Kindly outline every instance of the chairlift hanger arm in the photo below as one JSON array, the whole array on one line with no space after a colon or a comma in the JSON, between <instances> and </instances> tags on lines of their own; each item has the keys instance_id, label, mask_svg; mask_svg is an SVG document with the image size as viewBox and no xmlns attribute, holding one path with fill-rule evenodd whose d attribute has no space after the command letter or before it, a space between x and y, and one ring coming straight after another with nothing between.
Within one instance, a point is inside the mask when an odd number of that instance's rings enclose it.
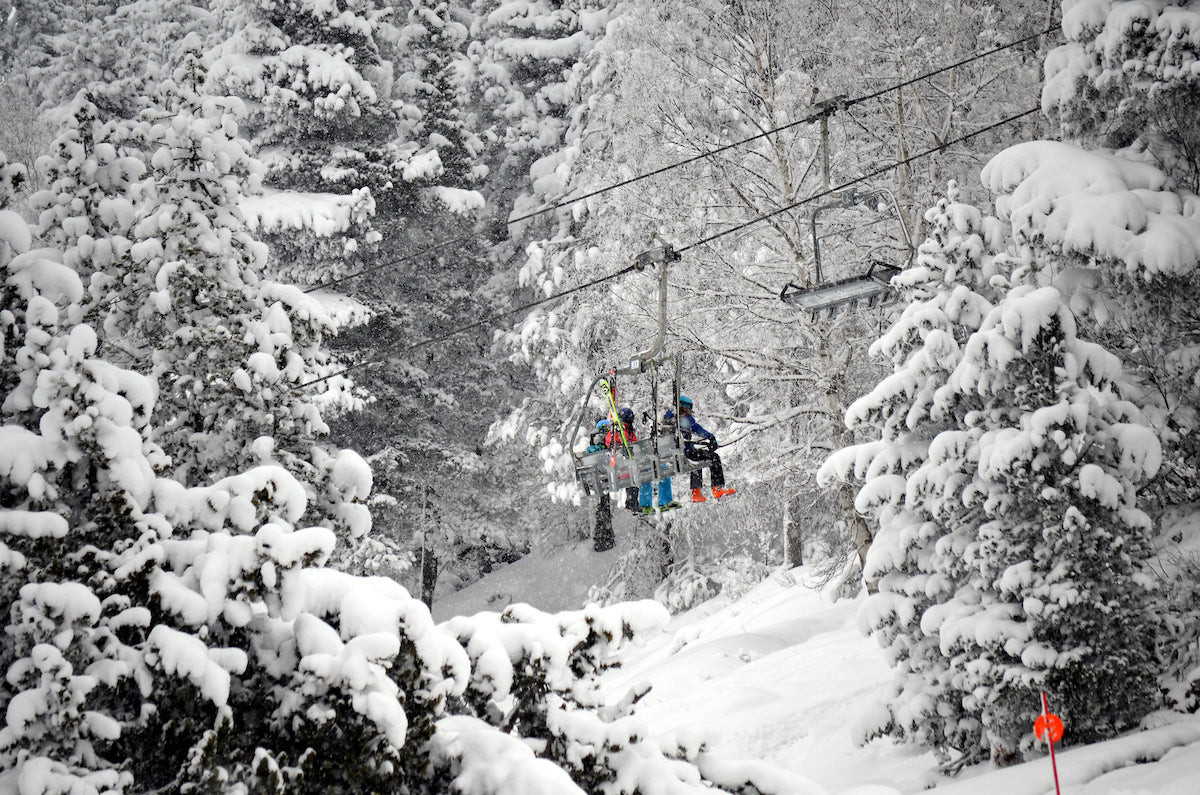
<instances>
[{"instance_id":1,"label":"chairlift hanger arm","mask_svg":"<svg viewBox=\"0 0 1200 795\"><path fill-rule=\"evenodd\" d=\"M820 213L824 210L838 208L844 209L867 203L872 197L882 197L888 201L900 227L909 254L906 263L911 261L915 253L915 248L894 193L888 187L874 188L860 192L857 187L851 187L845 190L832 194L832 200L814 208L811 217L812 241L814 256L814 268L817 285L822 283L823 279L817 220ZM789 286L784 286L785 294Z\"/></svg>"},{"instance_id":2,"label":"chairlift hanger arm","mask_svg":"<svg viewBox=\"0 0 1200 795\"><path fill-rule=\"evenodd\" d=\"M665 341L666 327L667 271L668 263L680 260L680 256L668 243L659 247L643 252L634 259L635 270L644 270L652 265L656 265L658 269L658 330L654 343L646 350L634 354L628 367L616 369L616 374L638 374L644 371L647 364L660 354Z\"/></svg>"}]
</instances>

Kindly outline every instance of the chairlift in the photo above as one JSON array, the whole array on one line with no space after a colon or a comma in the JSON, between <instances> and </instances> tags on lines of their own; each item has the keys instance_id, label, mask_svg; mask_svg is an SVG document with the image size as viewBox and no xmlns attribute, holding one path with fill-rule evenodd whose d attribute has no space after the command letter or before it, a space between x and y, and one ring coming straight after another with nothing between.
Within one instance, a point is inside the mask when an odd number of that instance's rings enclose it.
<instances>
[{"instance_id":1,"label":"chairlift","mask_svg":"<svg viewBox=\"0 0 1200 795\"><path fill-rule=\"evenodd\" d=\"M677 356L660 357L665 342L667 293L667 266L681 257L668 244L637 255L634 268L640 271L656 265L658 272L658 331L653 344L646 350L633 354L627 366L610 370L596 377L586 391L567 446L573 458L576 480L588 495L594 496L690 473L708 465L706 461L693 461L685 456L683 439L676 423L666 427L659 420L659 390L661 371L666 370L670 373L670 406L678 418L681 389L681 358ZM616 400L618 376L646 376L650 379L651 408L642 415L650 419L650 433L636 442L622 438L612 448L590 453L575 451L580 429L589 422L589 407L598 390L607 407L610 420L620 428Z\"/></svg>"},{"instance_id":2,"label":"chairlift","mask_svg":"<svg viewBox=\"0 0 1200 795\"><path fill-rule=\"evenodd\" d=\"M844 307L854 310L861 306L873 308L895 301L898 296L890 285L891 279L913 260L915 248L894 195L890 190L882 188L860 193L855 187L833 195L835 200L814 208L811 218L814 258L815 284L806 288L788 281L779 295L784 302L810 312L814 317L825 311L831 317ZM871 257L866 271L860 275L828 283L823 282L821 253L817 222L821 211L832 209L847 209L872 201L886 200L890 205L902 235L907 254L905 261L899 265Z\"/></svg>"}]
</instances>

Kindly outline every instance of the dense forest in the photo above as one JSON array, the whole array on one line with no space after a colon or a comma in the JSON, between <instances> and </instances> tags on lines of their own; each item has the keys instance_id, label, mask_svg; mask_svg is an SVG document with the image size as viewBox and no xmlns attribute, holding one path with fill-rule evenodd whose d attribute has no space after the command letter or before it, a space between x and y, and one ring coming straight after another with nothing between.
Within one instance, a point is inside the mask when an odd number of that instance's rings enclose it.
<instances>
[{"instance_id":1,"label":"dense forest","mask_svg":"<svg viewBox=\"0 0 1200 795\"><path fill-rule=\"evenodd\" d=\"M790 784L764 764L718 765L704 748L645 735L633 713L639 696L605 704L598 681L624 643L718 592L737 592L782 566L808 564L847 593L869 592L861 618L895 671L895 684L863 742L882 736L934 749L946 773L985 760L1003 766L1034 753L1032 692L1051 691L1083 743L1115 736L1157 709L1200 710L1200 280L1200 5L1195 2L876 0L0 0L0 589L6 639L0 651L0 792L786 793ZM587 385L662 336L661 353L719 444L735 499L688 505L686 477L674 482L683 509L657 515L580 611L547 616L526 606L434 624L431 603L534 549L591 541L596 506L574 480L576 428L610 412ZM878 266L899 268L885 300L812 313L779 298L857 277ZM622 375L618 397L645 424L662 418L646 377ZM630 268L641 252L679 252L666 269L665 325L654 272Z\"/></svg>"}]
</instances>

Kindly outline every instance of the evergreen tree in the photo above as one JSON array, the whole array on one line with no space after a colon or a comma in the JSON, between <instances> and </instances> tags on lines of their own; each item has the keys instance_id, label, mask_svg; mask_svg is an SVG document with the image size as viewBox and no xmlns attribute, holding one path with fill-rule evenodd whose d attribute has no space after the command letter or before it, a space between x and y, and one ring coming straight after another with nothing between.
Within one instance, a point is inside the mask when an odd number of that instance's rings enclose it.
<instances>
[{"instance_id":1,"label":"evergreen tree","mask_svg":"<svg viewBox=\"0 0 1200 795\"><path fill-rule=\"evenodd\" d=\"M963 424L936 437L930 459L910 480L912 492L944 521L958 520L951 535L936 546L936 571L958 585L949 601L926 611L921 625L938 636L967 709L980 718L993 761L1005 763L1033 746L1029 728L1040 709L1039 690L1047 690L1072 725L1071 742L1095 742L1135 726L1158 702L1154 660L1157 626L1149 611L1152 586L1144 568L1150 555L1150 520L1138 506L1136 489L1156 472L1162 456L1156 437L1134 405L1119 397L1126 388L1117 357L1076 337L1074 319L1056 288L1017 288L996 307L969 341L949 382L935 395L934 414L949 412Z\"/></svg>"},{"instance_id":2,"label":"evergreen tree","mask_svg":"<svg viewBox=\"0 0 1200 795\"><path fill-rule=\"evenodd\" d=\"M208 2L164 2L160 0L135 0L110 4L92 4L83 18L73 25L67 34L57 39L53 58L45 68L36 70L38 89L48 105L67 106L80 90L87 91L102 121L134 119L141 110L153 103L157 84L170 78L182 54L179 45L188 34L212 36L215 30L215 17L207 10Z\"/></svg>"},{"instance_id":3,"label":"evergreen tree","mask_svg":"<svg viewBox=\"0 0 1200 795\"><path fill-rule=\"evenodd\" d=\"M51 154L39 159L40 176L47 187L30 198L38 217L38 235L63 253L64 262L79 274L88 288L88 320L118 346L126 333L128 305L116 306L114 293L120 294L112 276L130 255L132 229L146 169L143 160L129 152L131 133L128 123L101 121L99 109L83 91L69 107Z\"/></svg>"},{"instance_id":4,"label":"evergreen tree","mask_svg":"<svg viewBox=\"0 0 1200 795\"><path fill-rule=\"evenodd\" d=\"M974 761L980 754L980 722L961 703L966 694L951 678L950 663L935 632L927 631L922 620L927 609L952 598L957 584L937 570L932 549L954 530L958 517L943 517L908 499L908 485L914 473L928 461L934 439L954 425L950 419L933 415L934 396L959 363L964 345L990 310L988 280L998 272L989 250L996 245L997 224L960 200L957 186L952 182L945 198L925 214L930 236L921 246L915 264L896 279L907 304L901 316L871 348L872 355L891 362L894 371L847 411L847 425L865 436L873 430L878 438L843 449L826 462L819 475L825 483L838 476L860 486L855 507L869 516L876 532L863 572L869 589L874 591L863 610L864 625L884 647L895 673L885 712L871 733L889 733L938 749L944 761L950 762L949 749L959 749L961 762Z\"/></svg>"},{"instance_id":5,"label":"evergreen tree","mask_svg":"<svg viewBox=\"0 0 1200 795\"><path fill-rule=\"evenodd\" d=\"M1178 529L1200 493L1200 446L1196 432L1200 406L1200 356L1194 340L1200 294L1194 272L1200 261L1195 242L1200 231L1193 219L1200 183L1196 50L1190 43L1200 31L1200 20L1185 5L1117 2L1102 7L1064 4L1063 26L1066 42L1047 56L1043 106L1065 136L1087 145L1118 149L1119 161L1094 152L1089 168L1101 167L1111 180L1103 188L1091 181L1092 193L1105 192L1106 217L1119 232L1108 239L1087 231L1076 221L1071 238L1054 231L1035 214L1028 220L1035 246L1058 246L1095 265L1093 284L1101 297L1085 317L1089 335L1104 341L1147 386L1138 404L1156 421L1165 458L1157 476L1145 489L1160 539L1161 611L1170 627L1162 654L1166 667L1166 686L1175 702L1190 710L1200 703L1200 690L1194 684L1200 662L1193 641L1200 616L1200 593L1195 586L1196 556L1176 551L1192 547L1192 534Z\"/></svg>"},{"instance_id":6,"label":"evergreen tree","mask_svg":"<svg viewBox=\"0 0 1200 795\"><path fill-rule=\"evenodd\" d=\"M868 573L879 580L879 594L868 602L867 621L898 665L896 687L880 728L959 755L953 765L970 763L988 754L1002 765L1032 750L1031 723L1043 688L1072 717L1073 741L1094 741L1132 726L1157 703L1155 645L1160 628L1150 611L1150 521L1138 503L1137 490L1158 471L1161 449L1143 413L1126 398L1138 394L1114 355L1077 337L1075 317L1058 288L1008 285L1049 279L1068 286L1076 276L1046 252L1028 248L1013 258L999 222L966 205L943 204L926 216L936 235L922 247L917 269L901 277L902 284L946 284L930 298L912 303L876 348L892 352L897 371L851 409L848 419L880 429L880 440L841 452L827 463L826 476L855 474L862 483L857 504L879 520L878 544L868 558ZM1024 144L998 156L985 170L985 183L998 191L1007 178L1027 182L1012 195L1034 202L1059 182L1037 186L1027 180L1037 147ZM999 198L1018 242L1033 240L1022 208ZM1102 678L1112 699L1094 697ZM1054 145L1056 175L1066 162ZM969 286L995 299L995 309Z\"/></svg>"},{"instance_id":7,"label":"evergreen tree","mask_svg":"<svg viewBox=\"0 0 1200 795\"><path fill-rule=\"evenodd\" d=\"M272 248L272 276L295 284L317 284L346 273L381 240L372 218L398 216L414 198L413 183L424 184L440 170L435 153L420 152L409 136L408 109L389 95L393 77L389 63L383 62L377 37L385 11L375 0L357 0L336 4L300 0L268 4L253 0L220 0L213 6L229 38L215 48L210 78L228 92L246 100L244 126L255 151L264 164L264 196L245 205L253 229Z\"/></svg>"}]
</instances>

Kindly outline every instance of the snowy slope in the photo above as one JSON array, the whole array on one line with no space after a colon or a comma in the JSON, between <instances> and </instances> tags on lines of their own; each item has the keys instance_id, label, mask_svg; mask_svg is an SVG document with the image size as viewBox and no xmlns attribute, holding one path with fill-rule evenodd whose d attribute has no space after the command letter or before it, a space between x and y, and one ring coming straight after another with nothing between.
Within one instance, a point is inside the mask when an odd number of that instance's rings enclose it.
<instances>
[{"instance_id":1,"label":"snowy slope","mask_svg":"<svg viewBox=\"0 0 1200 795\"><path fill-rule=\"evenodd\" d=\"M654 689L640 702L638 714L655 731L702 731L712 750L731 757L765 760L807 777L831 793L885 795L931 791L953 795L1038 795L1055 791L1048 758L998 771L986 765L964 771L956 780L937 776L933 755L886 741L859 747L853 741L856 723L879 702L890 674L874 641L861 635L855 618L862 599L835 601L805 585L805 569L777 573L732 604L720 597L675 618L666 630L629 654L622 668L610 674L605 687L615 700L636 683L650 682ZM1107 743L1060 752L1057 759L1063 792L1078 795L1192 795L1200 792L1200 720L1163 715L1153 729ZM524 601L546 610L577 608L623 550L594 554L587 542L551 553L524 558L434 606L436 617L502 608L507 601Z\"/></svg>"}]
</instances>

